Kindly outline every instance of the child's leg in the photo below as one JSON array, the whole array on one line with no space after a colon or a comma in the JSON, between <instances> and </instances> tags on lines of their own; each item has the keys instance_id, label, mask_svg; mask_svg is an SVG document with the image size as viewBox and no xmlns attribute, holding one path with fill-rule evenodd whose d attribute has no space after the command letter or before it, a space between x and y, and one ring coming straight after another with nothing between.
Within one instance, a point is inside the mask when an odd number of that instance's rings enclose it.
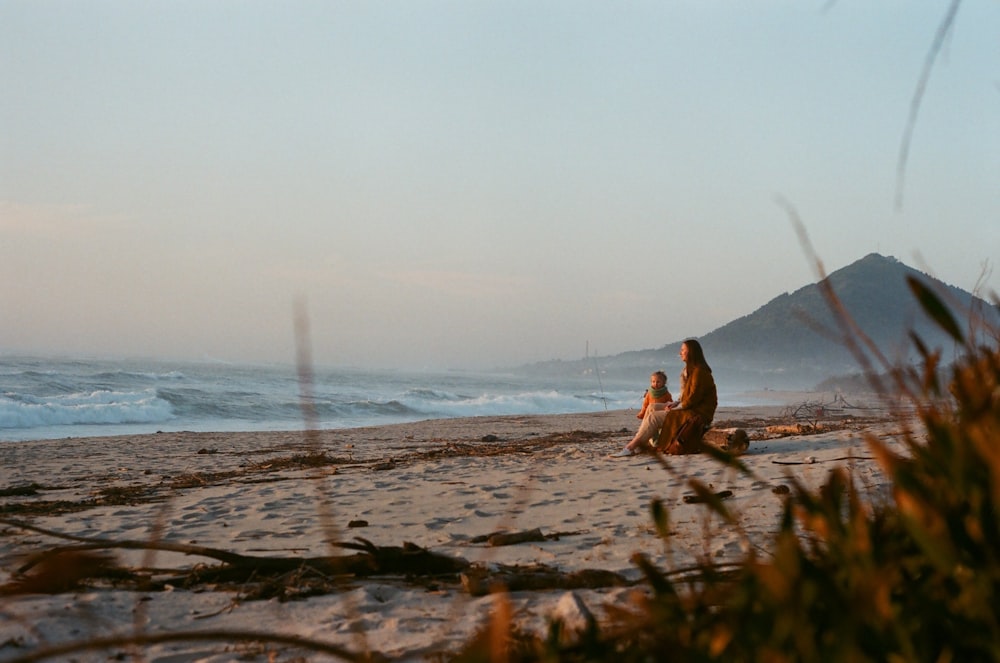
<instances>
[{"instance_id":1,"label":"child's leg","mask_svg":"<svg viewBox=\"0 0 1000 663\"><path fill-rule=\"evenodd\" d=\"M656 436L666 415L667 410L656 410L650 409L646 414L636 434L628 444L625 449L633 450L647 447L650 439Z\"/></svg>"}]
</instances>

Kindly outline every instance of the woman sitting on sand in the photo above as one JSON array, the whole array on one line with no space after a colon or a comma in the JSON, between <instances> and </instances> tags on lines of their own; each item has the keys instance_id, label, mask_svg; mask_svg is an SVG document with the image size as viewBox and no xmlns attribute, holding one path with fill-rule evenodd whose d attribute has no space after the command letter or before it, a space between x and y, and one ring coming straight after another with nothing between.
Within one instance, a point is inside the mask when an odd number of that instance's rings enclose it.
<instances>
[{"instance_id":1,"label":"woman sitting on sand","mask_svg":"<svg viewBox=\"0 0 1000 663\"><path fill-rule=\"evenodd\" d=\"M666 451L686 422L695 427L694 438L698 440L712 422L717 405L717 393L711 369L697 340L689 339L682 343L679 354L685 366L681 374L681 394L679 400L664 404L656 404L649 408L636 434L624 449L612 457L627 457L648 449L644 443L649 442L655 450Z\"/></svg>"}]
</instances>

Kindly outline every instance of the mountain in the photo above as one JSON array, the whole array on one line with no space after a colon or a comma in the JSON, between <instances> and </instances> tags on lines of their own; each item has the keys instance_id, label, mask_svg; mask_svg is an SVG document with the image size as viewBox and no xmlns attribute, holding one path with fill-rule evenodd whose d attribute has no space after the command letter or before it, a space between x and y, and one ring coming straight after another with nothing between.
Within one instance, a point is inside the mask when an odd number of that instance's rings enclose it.
<instances>
[{"instance_id":1,"label":"mountain","mask_svg":"<svg viewBox=\"0 0 1000 663\"><path fill-rule=\"evenodd\" d=\"M737 319L699 338L715 374L733 389L810 389L826 378L859 372L859 367L848 351L836 339L840 336L818 283L779 295L749 315ZM920 272L891 257L873 253L825 277L830 286L852 318L891 361L912 360L914 355L908 333L913 329L929 347L941 348L946 361L952 358L955 344L924 315L905 281L910 275L928 286L950 306L960 323L969 321L969 311L974 310L994 324L1000 324L998 308L969 293ZM603 375L645 381L651 371L661 367L676 376L681 367L677 355L681 340L660 348L567 362L543 362L522 368L528 373L587 373L597 366Z\"/></svg>"}]
</instances>

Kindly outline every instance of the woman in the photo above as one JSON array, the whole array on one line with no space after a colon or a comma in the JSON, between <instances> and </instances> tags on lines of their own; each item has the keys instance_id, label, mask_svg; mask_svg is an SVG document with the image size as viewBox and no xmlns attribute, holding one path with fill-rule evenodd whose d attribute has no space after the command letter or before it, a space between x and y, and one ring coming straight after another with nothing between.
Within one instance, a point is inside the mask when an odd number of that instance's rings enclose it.
<instances>
[{"instance_id":1,"label":"woman","mask_svg":"<svg viewBox=\"0 0 1000 663\"><path fill-rule=\"evenodd\" d=\"M647 442L657 450L666 452L686 422L693 428L693 439L699 441L703 433L711 425L717 405L717 393L711 369L706 360L699 342L690 338L682 343L679 355L685 366L681 374L681 392L679 400L649 408L636 434L623 450L612 457L625 457L637 454Z\"/></svg>"}]
</instances>

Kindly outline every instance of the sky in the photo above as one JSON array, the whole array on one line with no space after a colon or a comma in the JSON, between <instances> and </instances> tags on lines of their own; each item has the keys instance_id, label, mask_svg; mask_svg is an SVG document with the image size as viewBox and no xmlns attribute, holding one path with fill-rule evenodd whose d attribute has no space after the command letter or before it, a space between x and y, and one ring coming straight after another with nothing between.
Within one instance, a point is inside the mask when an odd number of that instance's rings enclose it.
<instances>
[{"instance_id":1,"label":"sky","mask_svg":"<svg viewBox=\"0 0 1000 663\"><path fill-rule=\"evenodd\" d=\"M476 369L648 349L709 332L819 278L816 265L800 240L787 208L795 209L827 274L877 251L967 290L1000 288L1000 51L1000 1L965 0L932 70L914 126L901 190L896 176L900 149L921 71L950 1L857 0L485 1L0 0L0 353L287 363L296 359L295 311L305 312L312 359L322 365L420 369Z\"/></svg>"}]
</instances>

